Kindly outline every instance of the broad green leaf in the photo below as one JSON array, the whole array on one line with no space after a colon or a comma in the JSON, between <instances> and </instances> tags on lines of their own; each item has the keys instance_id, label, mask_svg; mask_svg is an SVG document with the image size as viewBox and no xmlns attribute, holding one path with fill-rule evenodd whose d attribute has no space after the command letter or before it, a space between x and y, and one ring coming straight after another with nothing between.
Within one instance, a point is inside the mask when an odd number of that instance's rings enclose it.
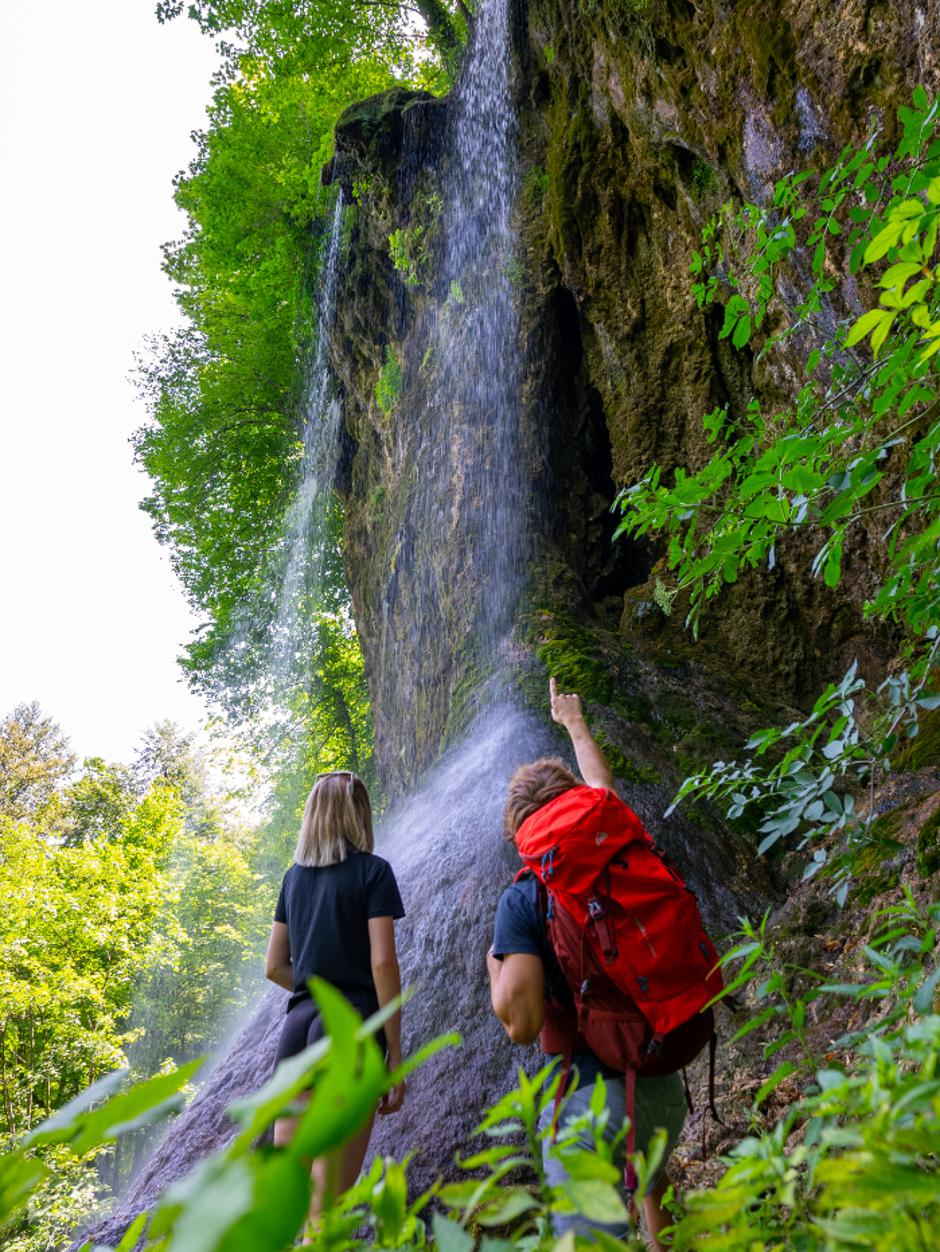
<instances>
[{"instance_id":1,"label":"broad green leaf","mask_svg":"<svg viewBox=\"0 0 940 1252\"><path fill-rule=\"evenodd\" d=\"M538 1202L532 1194L520 1187L506 1188L495 1201L488 1204L478 1212L476 1220L484 1227L490 1227L507 1225L538 1206Z\"/></svg>"},{"instance_id":2,"label":"broad green leaf","mask_svg":"<svg viewBox=\"0 0 940 1252\"><path fill-rule=\"evenodd\" d=\"M435 1212L432 1216L432 1226L438 1252L472 1252L476 1242L461 1225Z\"/></svg>"},{"instance_id":3,"label":"broad green leaf","mask_svg":"<svg viewBox=\"0 0 940 1252\"><path fill-rule=\"evenodd\" d=\"M576 1210L592 1221L606 1224L627 1221L628 1217L626 1207L618 1190L613 1185L595 1180L581 1180L573 1179L563 1184L563 1191Z\"/></svg>"},{"instance_id":4,"label":"broad green leaf","mask_svg":"<svg viewBox=\"0 0 940 1252\"><path fill-rule=\"evenodd\" d=\"M798 1066L791 1062L786 1061L781 1063L761 1086L755 1096L754 1103L758 1108L771 1093L787 1078L798 1070Z\"/></svg>"}]
</instances>

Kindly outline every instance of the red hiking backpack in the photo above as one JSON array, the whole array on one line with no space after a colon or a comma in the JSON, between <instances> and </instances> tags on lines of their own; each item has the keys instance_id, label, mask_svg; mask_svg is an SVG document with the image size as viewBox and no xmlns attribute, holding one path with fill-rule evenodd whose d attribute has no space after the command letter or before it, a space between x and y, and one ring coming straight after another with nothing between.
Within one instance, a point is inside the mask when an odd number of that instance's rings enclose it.
<instances>
[{"instance_id":1,"label":"red hiking backpack","mask_svg":"<svg viewBox=\"0 0 940 1252\"><path fill-rule=\"evenodd\" d=\"M515 843L526 867L519 876L533 873L539 881L548 938L574 999L574 1011L549 1000L540 1041L544 1052L565 1056L565 1071L556 1104L556 1112L567 1081L573 1051L587 1047L606 1065L624 1071L630 1129L625 1150L634 1152L635 1077L669 1074L684 1069L709 1043L711 1055L710 1100L713 1112L714 1017L707 1005L723 988L716 952L704 930L695 897L655 845L638 817L611 790L580 786L567 791L531 815L518 830ZM625 1171L629 1191L636 1187L632 1165Z\"/></svg>"}]
</instances>

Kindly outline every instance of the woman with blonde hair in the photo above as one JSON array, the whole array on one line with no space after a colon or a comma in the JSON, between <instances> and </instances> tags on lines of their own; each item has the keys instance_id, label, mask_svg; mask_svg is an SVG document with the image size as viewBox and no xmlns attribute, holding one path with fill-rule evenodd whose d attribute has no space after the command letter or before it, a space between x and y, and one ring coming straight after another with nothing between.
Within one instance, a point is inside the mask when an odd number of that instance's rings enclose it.
<instances>
[{"instance_id":1,"label":"woman with blonde hair","mask_svg":"<svg viewBox=\"0 0 940 1252\"><path fill-rule=\"evenodd\" d=\"M364 783L351 771L332 771L319 775L307 799L295 853L295 861L285 875L279 895L266 958L266 977L291 992L276 1062L300 1052L323 1036L323 1025L307 985L311 976L319 976L340 990L363 1017L368 1017L400 993L401 983L394 936L394 921L405 915L392 867L375 853L370 800ZM372 1120L339 1154L313 1162L312 1217L321 1210L326 1194L337 1195L353 1184L362 1166L372 1126ZM385 1050L390 1070L402 1063L400 1010L389 1019L377 1040ZM401 1108L405 1089L402 1083L384 1095L377 1111L385 1115ZM273 1137L276 1145L288 1144L296 1131L296 1119L278 1119Z\"/></svg>"}]
</instances>

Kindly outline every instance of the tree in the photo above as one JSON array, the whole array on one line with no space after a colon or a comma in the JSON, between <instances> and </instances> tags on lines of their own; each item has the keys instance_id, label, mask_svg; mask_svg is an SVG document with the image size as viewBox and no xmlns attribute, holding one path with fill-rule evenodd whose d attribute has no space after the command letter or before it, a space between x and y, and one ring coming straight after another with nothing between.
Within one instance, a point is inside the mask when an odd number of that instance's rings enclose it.
<instances>
[{"instance_id":1,"label":"tree","mask_svg":"<svg viewBox=\"0 0 940 1252\"><path fill-rule=\"evenodd\" d=\"M0 722L0 815L15 821L30 819L49 822L53 827L59 818L56 810L59 786L74 767L74 757L68 748L68 741L56 723L42 714L38 703L20 704Z\"/></svg>"},{"instance_id":2,"label":"tree","mask_svg":"<svg viewBox=\"0 0 940 1252\"><path fill-rule=\"evenodd\" d=\"M187 13L206 35L222 36L229 32L237 43L220 37L219 44L227 59L229 74L237 73L247 59L256 59L270 69L308 72L335 67L349 57L380 59L401 71L401 63L412 56L416 40L415 17L424 25L430 50L437 53L448 70L456 69L472 16L464 0L414 0L413 4L394 0L378 5L362 0L338 6L326 0L308 0L287 4L280 0L202 0L184 5L183 0L159 0L156 14L162 23Z\"/></svg>"},{"instance_id":3,"label":"tree","mask_svg":"<svg viewBox=\"0 0 940 1252\"><path fill-rule=\"evenodd\" d=\"M272 720L271 664L284 561L287 514L303 459L306 363L315 328L315 283L333 215L333 196L321 188L321 171L332 151L334 122L349 103L397 83L424 81L430 62L416 59L413 33L406 38L381 6L341 7L316 2L295 15L291 6L201 6L194 13L207 30L244 22L253 53L238 60L238 71L216 89L209 128L199 136L197 157L177 182L177 201L190 217L185 236L165 249L165 265L189 324L173 336L154 341L139 376L151 417L135 437L135 453L155 484L144 505L202 624L182 661L190 683L237 719ZM368 772L372 731L359 712L366 704L362 667L341 663L334 674L323 660L357 647L339 549L340 519L335 508L317 564L324 572L316 587L304 587L294 615L304 633L294 651L310 660L291 679L309 698L278 709L286 739L308 744L307 759L324 759L324 715L317 711L317 726L298 722L299 707L356 710L346 721L356 731L352 754ZM317 655L309 649L341 635L345 646Z\"/></svg>"},{"instance_id":4,"label":"tree","mask_svg":"<svg viewBox=\"0 0 940 1252\"><path fill-rule=\"evenodd\" d=\"M63 790L64 815L63 838L65 843L74 845L104 837L120 829L129 817L139 797L133 771L125 766L107 763L100 756L85 759L81 776Z\"/></svg>"},{"instance_id":5,"label":"tree","mask_svg":"<svg viewBox=\"0 0 940 1252\"><path fill-rule=\"evenodd\" d=\"M127 1025L134 988L145 970L163 959L172 937L156 931L154 923L167 897L165 859L181 825L181 804L171 789L159 785L148 792L117 830L74 846L61 846L27 822L0 818L0 897L4 902L0 924L0 1077L6 1133L13 1136L60 1106L105 1071L124 1063L124 1048L130 1040Z\"/></svg>"}]
</instances>

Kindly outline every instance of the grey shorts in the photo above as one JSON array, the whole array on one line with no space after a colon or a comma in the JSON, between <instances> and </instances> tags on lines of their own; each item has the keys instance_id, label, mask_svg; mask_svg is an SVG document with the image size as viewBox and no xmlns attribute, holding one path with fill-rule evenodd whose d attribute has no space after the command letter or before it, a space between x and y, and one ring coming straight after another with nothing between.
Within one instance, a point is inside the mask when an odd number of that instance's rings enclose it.
<instances>
[{"instance_id":1,"label":"grey shorts","mask_svg":"<svg viewBox=\"0 0 940 1252\"><path fill-rule=\"evenodd\" d=\"M652 1137L659 1128L667 1132L667 1142L662 1165L648 1185L648 1191L659 1181L683 1128L687 1111L687 1105L681 1075L677 1073L661 1077L638 1078L636 1084L635 1109L635 1150L645 1152ZM604 1137L610 1142L620 1130L625 1116L625 1079L613 1077L605 1079L606 1091L606 1106L610 1114ZM553 1224L558 1237L572 1229L576 1234L589 1235L597 1228L620 1239L627 1238L628 1226L594 1224L580 1214L554 1215ZM588 1112L594 1084L590 1083L572 1094L561 1117L563 1122ZM543 1140L544 1163L549 1184L556 1186L563 1184L568 1176L562 1162L549 1154L547 1141ZM541 1116L540 1127L543 1131L551 1125L554 1108L550 1105ZM622 1142L615 1154L614 1162L623 1167L625 1150ZM591 1149L594 1139L587 1133L580 1138L580 1146ZM628 1195L621 1179L621 1186L624 1202L628 1204Z\"/></svg>"}]
</instances>

